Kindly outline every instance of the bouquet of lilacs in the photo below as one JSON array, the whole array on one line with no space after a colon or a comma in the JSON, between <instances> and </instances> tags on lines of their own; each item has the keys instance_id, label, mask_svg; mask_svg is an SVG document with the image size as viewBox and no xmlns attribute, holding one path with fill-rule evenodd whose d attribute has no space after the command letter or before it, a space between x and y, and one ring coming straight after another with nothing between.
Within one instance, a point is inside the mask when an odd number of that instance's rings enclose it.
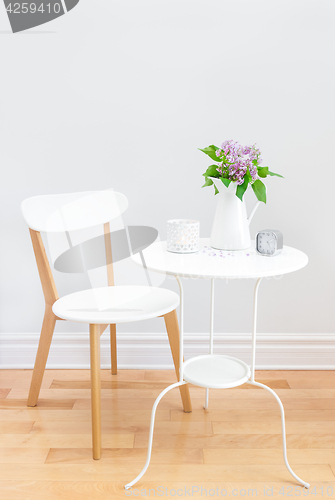
<instances>
[{"instance_id":1,"label":"bouquet of lilacs","mask_svg":"<svg viewBox=\"0 0 335 500\"><path fill-rule=\"evenodd\" d=\"M266 187L260 178L266 178L268 175L282 177L281 175L271 172L268 167L261 166L260 150L255 145L249 146L241 146L238 142L231 140L223 141L221 148L212 145L200 150L217 163L209 166L203 175L205 178L205 183L202 187L214 185L216 195L219 191L211 178L219 179L227 188L233 182L237 184L236 192L236 196L242 200L244 194L249 184L250 184L258 200L266 203Z\"/></svg>"}]
</instances>

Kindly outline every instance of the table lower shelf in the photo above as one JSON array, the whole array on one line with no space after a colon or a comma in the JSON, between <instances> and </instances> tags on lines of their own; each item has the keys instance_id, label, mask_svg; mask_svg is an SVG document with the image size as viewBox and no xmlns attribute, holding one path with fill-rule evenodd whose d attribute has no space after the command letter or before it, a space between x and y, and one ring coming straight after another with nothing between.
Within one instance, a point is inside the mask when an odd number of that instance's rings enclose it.
<instances>
[{"instance_id":1,"label":"table lower shelf","mask_svg":"<svg viewBox=\"0 0 335 500\"><path fill-rule=\"evenodd\" d=\"M249 366L239 359L225 355L214 355L203 355L191 358L185 362L183 366L184 376L184 380L197 386L208 388L232 388L243 384L249 379L251 374Z\"/></svg>"}]
</instances>

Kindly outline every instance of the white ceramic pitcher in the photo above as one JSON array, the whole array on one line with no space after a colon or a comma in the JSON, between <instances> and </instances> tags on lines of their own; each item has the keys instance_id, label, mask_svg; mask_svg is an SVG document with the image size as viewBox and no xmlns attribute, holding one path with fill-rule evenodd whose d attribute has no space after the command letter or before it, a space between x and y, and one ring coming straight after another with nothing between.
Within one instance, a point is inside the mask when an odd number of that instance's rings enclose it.
<instances>
[{"instance_id":1,"label":"white ceramic pitcher","mask_svg":"<svg viewBox=\"0 0 335 500\"><path fill-rule=\"evenodd\" d=\"M218 200L210 240L211 247L223 250L240 250L249 248L251 243L249 225L261 201L257 201L249 217L247 215L245 202L240 200L236 195L237 184L233 181L227 188L219 179L214 181L219 193L215 196Z\"/></svg>"}]
</instances>

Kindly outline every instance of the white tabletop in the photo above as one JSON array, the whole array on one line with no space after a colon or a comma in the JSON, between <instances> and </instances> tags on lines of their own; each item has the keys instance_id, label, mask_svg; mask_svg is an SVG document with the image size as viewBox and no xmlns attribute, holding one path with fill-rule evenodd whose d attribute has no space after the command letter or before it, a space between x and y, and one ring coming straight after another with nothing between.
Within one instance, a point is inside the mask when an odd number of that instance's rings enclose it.
<instances>
[{"instance_id":1,"label":"white tabletop","mask_svg":"<svg viewBox=\"0 0 335 500\"><path fill-rule=\"evenodd\" d=\"M144 250L143 254L147 268L153 271L181 277L196 278L214 278L225 279L254 278L278 276L299 270L307 265L308 261L307 255L300 251L291 247L285 246L280 254L272 257L262 256L256 253L254 242L252 240L250 249L237 251L226 251L216 250L210 247L209 239L203 237L200 241L199 251L197 253L183 254L174 253L166 251L166 242L156 242ZM140 257L137 253L133 258L136 263L142 265Z\"/></svg>"}]
</instances>

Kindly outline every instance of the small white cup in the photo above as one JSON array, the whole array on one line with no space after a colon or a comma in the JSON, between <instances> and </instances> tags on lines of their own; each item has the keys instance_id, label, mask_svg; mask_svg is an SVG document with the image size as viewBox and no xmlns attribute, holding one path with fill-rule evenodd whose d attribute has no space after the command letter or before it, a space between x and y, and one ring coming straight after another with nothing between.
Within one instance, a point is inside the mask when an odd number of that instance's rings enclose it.
<instances>
[{"instance_id":1,"label":"small white cup","mask_svg":"<svg viewBox=\"0 0 335 500\"><path fill-rule=\"evenodd\" d=\"M199 251L199 237L200 225L199 221L186 219L175 219L167 221L167 250L171 252L180 253L191 253Z\"/></svg>"}]
</instances>

